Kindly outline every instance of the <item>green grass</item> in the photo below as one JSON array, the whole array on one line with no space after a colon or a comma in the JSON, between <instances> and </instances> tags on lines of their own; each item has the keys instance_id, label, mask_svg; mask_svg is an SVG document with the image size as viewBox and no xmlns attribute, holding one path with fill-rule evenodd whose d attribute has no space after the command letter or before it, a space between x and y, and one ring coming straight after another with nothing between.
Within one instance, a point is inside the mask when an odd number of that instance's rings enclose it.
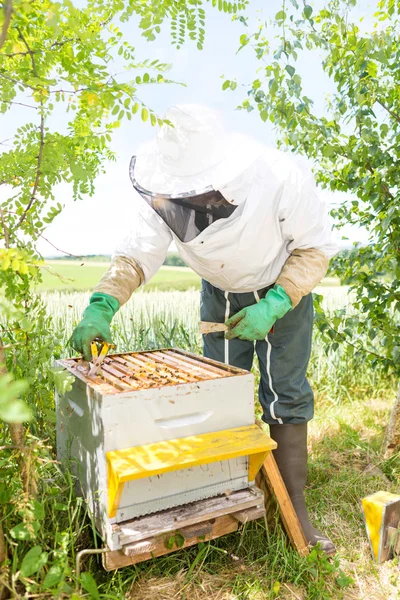
<instances>
[{"instance_id":1,"label":"green grass","mask_svg":"<svg viewBox=\"0 0 400 600\"><path fill-rule=\"evenodd\" d=\"M108 268L108 263L104 262L95 262L85 261L83 264L76 261L47 261L42 270L43 281L38 287L38 291L48 291L57 290L69 292L90 290L94 288ZM177 290L184 291L191 288L200 288L200 278L191 269L184 267L175 267L163 266L158 272L144 288L147 291L156 289L160 291Z\"/></svg>"}]
</instances>

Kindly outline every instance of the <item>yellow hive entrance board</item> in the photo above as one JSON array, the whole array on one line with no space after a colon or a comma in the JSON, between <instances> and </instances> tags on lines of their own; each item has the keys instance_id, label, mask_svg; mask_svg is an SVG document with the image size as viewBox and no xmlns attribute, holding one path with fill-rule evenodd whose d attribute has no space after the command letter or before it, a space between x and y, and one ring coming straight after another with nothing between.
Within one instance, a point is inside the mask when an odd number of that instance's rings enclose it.
<instances>
[{"instance_id":1,"label":"yellow hive entrance board","mask_svg":"<svg viewBox=\"0 0 400 600\"><path fill-rule=\"evenodd\" d=\"M227 460L243 456L249 456L249 481L253 481L267 454L278 445L256 425L253 425L154 443L120 450L106 452L108 476L109 518L115 517L125 482L149 477L160 474L194 467L210 463Z\"/></svg>"}]
</instances>

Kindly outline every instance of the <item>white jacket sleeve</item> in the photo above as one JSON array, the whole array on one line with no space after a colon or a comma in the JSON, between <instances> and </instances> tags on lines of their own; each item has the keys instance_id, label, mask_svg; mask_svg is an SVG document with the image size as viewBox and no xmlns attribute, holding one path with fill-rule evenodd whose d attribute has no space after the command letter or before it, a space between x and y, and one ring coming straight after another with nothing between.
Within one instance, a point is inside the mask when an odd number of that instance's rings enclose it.
<instances>
[{"instance_id":1,"label":"white jacket sleeve","mask_svg":"<svg viewBox=\"0 0 400 600\"><path fill-rule=\"evenodd\" d=\"M287 242L287 249L289 253L296 249L307 249L314 248L320 250L329 258L335 255L338 249L333 237L332 224L327 203L318 193L314 178L311 172L297 167L291 169L285 183L279 205L279 219L282 235Z\"/></svg>"},{"instance_id":2,"label":"white jacket sleeve","mask_svg":"<svg viewBox=\"0 0 400 600\"><path fill-rule=\"evenodd\" d=\"M163 264L172 239L171 231L161 218L145 201L140 198L135 199L137 206L137 210L134 218L134 222L129 234L116 249L114 257L122 256L131 258L138 264L142 271L144 276L144 283L147 283Z\"/></svg>"},{"instance_id":3,"label":"white jacket sleeve","mask_svg":"<svg viewBox=\"0 0 400 600\"><path fill-rule=\"evenodd\" d=\"M289 256L281 271L276 283L282 286L291 299L293 309L299 303L302 297L310 293L326 274L330 258L337 252L337 247L333 239L332 227L327 204L318 194L313 176L309 171L303 174L302 170L295 168L289 168L286 172L285 182L280 200L278 213L282 236L286 242Z\"/></svg>"}]
</instances>

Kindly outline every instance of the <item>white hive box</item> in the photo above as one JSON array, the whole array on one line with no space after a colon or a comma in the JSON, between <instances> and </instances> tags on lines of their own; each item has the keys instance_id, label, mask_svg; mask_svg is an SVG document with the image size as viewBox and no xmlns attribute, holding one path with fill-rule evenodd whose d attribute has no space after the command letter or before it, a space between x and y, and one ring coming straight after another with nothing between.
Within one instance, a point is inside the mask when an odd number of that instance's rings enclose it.
<instances>
[{"instance_id":1,"label":"white hive box","mask_svg":"<svg viewBox=\"0 0 400 600\"><path fill-rule=\"evenodd\" d=\"M227 459L205 461L207 454L204 444L219 444L219 436L205 435L220 432L226 437L231 431L232 445L238 448L246 439L243 432L254 425L254 381L251 373L178 350L166 350L111 355L106 358L98 375L94 377L87 376L87 364L78 359L69 359L58 362L76 377L71 392L56 398L57 412L57 451L60 462L71 461L82 490L99 528L111 549L121 547L112 534L113 525L144 515L232 491L249 488L249 455L240 455L236 452L219 453ZM175 467L174 462L188 464L188 468Z\"/></svg>"}]
</instances>

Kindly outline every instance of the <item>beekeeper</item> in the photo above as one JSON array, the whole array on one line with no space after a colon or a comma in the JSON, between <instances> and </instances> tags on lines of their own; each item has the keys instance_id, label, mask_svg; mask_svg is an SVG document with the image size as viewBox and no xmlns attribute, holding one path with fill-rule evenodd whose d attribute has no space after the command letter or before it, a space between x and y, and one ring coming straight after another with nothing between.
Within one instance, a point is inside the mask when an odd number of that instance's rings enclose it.
<instances>
[{"instance_id":1,"label":"beekeeper","mask_svg":"<svg viewBox=\"0 0 400 600\"><path fill-rule=\"evenodd\" d=\"M204 336L204 356L250 370L256 351L260 369L259 399L262 406L264 421L269 424L271 437L278 442L275 457L307 539L312 546L319 542L327 555L336 551L333 543L310 524L303 494L307 476L307 423L313 416L313 393L306 377L311 348L313 317L313 304L311 292L326 274L329 258L337 251L332 241L327 206L318 194L312 174L304 171L284 153L263 146L242 134L226 132L217 112L194 104L170 107L164 118L173 124L159 127L156 138L141 148L131 162L130 175L137 197L137 212L131 233L117 249L110 267L95 289L81 321L70 338L73 347L90 360L90 342L97 337L111 342L110 325L113 316L139 286L148 282L163 264L170 244L174 241L183 260L202 278L201 299L201 321L227 323L228 333L214 333Z\"/></svg>"}]
</instances>

